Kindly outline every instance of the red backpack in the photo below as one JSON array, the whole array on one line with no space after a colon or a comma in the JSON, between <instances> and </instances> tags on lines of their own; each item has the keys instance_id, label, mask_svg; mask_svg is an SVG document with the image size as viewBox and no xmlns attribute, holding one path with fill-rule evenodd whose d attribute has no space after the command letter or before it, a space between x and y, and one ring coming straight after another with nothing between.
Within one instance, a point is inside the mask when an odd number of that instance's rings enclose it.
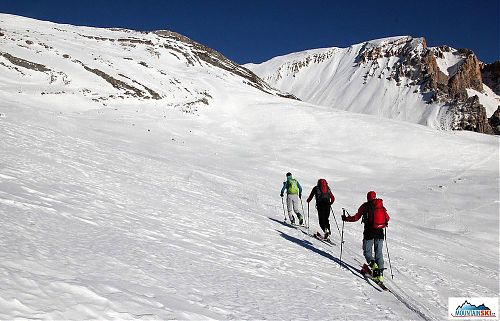
<instances>
[{"instance_id":1,"label":"red backpack","mask_svg":"<svg viewBox=\"0 0 500 321\"><path fill-rule=\"evenodd\" d=\"M324 179L319 179L316 188L316 196L315 194L317 204L323 204L330 203L330 189L326 180Z\"/></svg>"},{"instance_id":2,"label":"red backpack","mask_svg":"<svg viewBox=\"0 0 500 321\"><path fill-rule=\"evenodd\" d=\"M368 207L363 217L363 223L368 224L371 228L376 229L385 228L387 224L386 215L387 217L387 212L383 204L383 200L378 198L368 201L367 207Z\"/></svg>"}]
</instances>

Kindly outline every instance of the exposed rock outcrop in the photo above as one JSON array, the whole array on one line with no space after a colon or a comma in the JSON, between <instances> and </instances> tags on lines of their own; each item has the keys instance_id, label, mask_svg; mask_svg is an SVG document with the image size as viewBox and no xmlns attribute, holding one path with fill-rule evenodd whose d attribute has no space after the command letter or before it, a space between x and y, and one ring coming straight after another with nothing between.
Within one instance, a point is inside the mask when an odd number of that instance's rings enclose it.
<instances>
[{"instance_id":1,"label":"exposed rock outcrop","mask_svg":"<svg viewBox=\"0 0 500 321\"><path fill-rule=\"evenodd\" d=\"M16 57L8 53L4 52L0 52L0 56L4 57L10 62L14 65L33 70L41 72L48 72L52 70L44 65L40 64Z\"/></svg>"},{"instance_id":2,"label":"exposed rock outcrop","mask_svg":"<svg viewBox=\"0 0 500 321\"><path fill-rule=\"evenodd\" d=\"M493 131L496 135L500 135L500 107L499 105L497 109L494 113L489 119L489 123Z\"/></svg>"},{"instance_id":3,"label":"exposed rock outcrop","mask_svg":"<svg viewBox=\"0 0 500 321\"><path fill-rule=\"evenodd\" d=\"M497 61L491 64L484 64L481 69L482 78L484 83L489 87L498 95L500 95L500 61Z\"/></svg>"},{"instance_id":4,"label":"exposed rock outcrop","mask_svg":"<svg viewBox=\"0 0 500 321\"><path fill-rule=\"evenodd\" d=\"M437 64L435 53L431 50L427 50L423 55L421 61L421 67L417 64L416 68L422 70L422 74L421 79L419 79L418 74L416 80L420 80L422 93L431 93L431 101L438 101L445 100L448 94L448 83L449 77L442 72L439 68Z\"/></svg>"},{"instance_id":5,"label":"exposed rock outcrop","mask_svg":"<svg viewBox=\"0 0 500 321\"><path fill-rule=\"evenodd\" d=\"M393 64L388 80L395 79L397 87L402 85L403 78L410 81L407 85L420 85L420 91L429 103L445 103L449 106L448 113L455 113L450 117L453 119L451 129L456 130L467 130L485 133L493 133L488 121L485 108L480 104L477 96L469 97L467 89L473 89L479 92L483 91L482 73L488 75L489 82L497 86L500 72L500 64L485 67L481 71L481 63L473 52L467 49L459 49L454 55L460 58L452 69L453 74L445 74L439 67L437 59L443 59L447 53L451 55L452 49L447 46L428 48L424 38L402 37L377 46L367 43L361 49L355 61L359 64L370 64L372 68L377 68L377 59L384 57L397 57L397 61Z\"/></svg>"},{"instance_id":6,"label":"exposed rock outcrop","mask_svg":"<svg viewBox=\"0 0 500 321\"><path fill-rule=\"evenodd\" d=\"M465 57L457 71L449 80L448 83L449 92L448 94L449 98L453 99L457 99L461 101L467 100L468 97L466 89L471 88L479 92L483 91L482 81L481 74L480 63L474 53L467 51Z\"/></svg>"},{"instance_id":7,"label":"exposed rock outcrop","mask_svg":"<svg viewBox=\"0 0 500 321\"><path fill-rule=\"evenodd\" d=\"M469 50L462 49L458 51L463 58L454 75L448 76L439 70L436 71L437 63L434 54L428 53L424 62L429 70L427 84L424 83L424 87L428 90L432 92L432 100L438 102L448 102L450 105L448 112L454 113L451 129L456 130L466 130L489 134L494 134L488 120L485 107L481 105L477 96L469 97L467 92L467 88L473 89L479 92L483 92L483 86L481 72L481 64L473 52Z\"/></svg>"},{"instance_id":8,"label":"exposed rock outcrop","mask_svg":"<svg viewBox=\"0 0 500 321\"><path fill-rule=\"evenodd\" d=\"M451 119L451 130L465 130L488 134L492 134L494 133L486 115L486 109L479 103L479 99L477 96L473 96L464 101L457 100L451 103L448 112Z\"/></svg>"}]
</instances>

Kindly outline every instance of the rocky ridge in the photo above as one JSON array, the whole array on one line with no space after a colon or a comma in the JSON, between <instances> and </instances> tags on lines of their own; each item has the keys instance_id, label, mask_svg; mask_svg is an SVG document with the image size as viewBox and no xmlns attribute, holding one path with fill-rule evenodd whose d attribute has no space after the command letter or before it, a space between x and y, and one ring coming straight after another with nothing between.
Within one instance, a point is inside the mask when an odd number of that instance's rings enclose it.
<instances>
[{"instance_id":1,"label":"rocky ridge","mask_svg":"<svg viewBox=\"0 0 500 321\"><path fill-rule=\"evenodd\" d=\"M437 123L434 127L439 127L444 129L477 131L483 133L493 133L487 116L493 114L493 110L500 104L499 87L500 62L488 65L482 64L471 50L463 49L457 50L447 46L428 47L425 38L402 36L369 41L346 48L328 48L312 50L275 58L258 65L251 64L247 65L272 86L285 91L289 91L305 101L358 112L375 114L422 124ZM489 100L488 113L483 103L485 96ZM487 92L485 85L492 89L492 92ZM414 114L414 118L401 115ZM418 105L418 100L425 104Z\"/></svg>"},{"instance_id":2,"label":"rocky ridge","mask_svg":"<svg viewBox=\"0 0 500 321\"><path fill-rule=\"evenodd\" d=\"M498 95L500 95L500 61L496 61L496 62L489 64L482 64L481 69L481 75L484 83L489 87Z\"/></svg>"},{"instance_id":3,"label":"rocky ridge","mask_svg":"<svg viewBox=\"0 0 500 321\"><path fill-rule=\"evenodd\" d=\"M443 46L432 48L427 47L425 38L403 37L379 46L364 46L359 53L356 61L359 65L368 64L373 68L378 69L378 59L382 57L398 57L397 61L390 69L389 75L386 80L396 80L396 86L402 85L402 81L406 79L406 86L419 85L421 93L429 103L444 103L448 106L447 115L451 120L447 125L451 130L466 130L489 134L494 133L487 118L485 108L480 104L478 96L469 97L466 89L470 88L479 92L483 92L483 85L481 67L481 63L473 52L467 49L454 50L447 46ZM444 59L446 53L454 55L459 62L451 68L447 68L448 74L444 73L438 66L438 59ZM499 80L494 68L487 68L484 72L488 74L490 83ZM370 76L367 72L366 77Z\"/></svg>"}]
</instances>

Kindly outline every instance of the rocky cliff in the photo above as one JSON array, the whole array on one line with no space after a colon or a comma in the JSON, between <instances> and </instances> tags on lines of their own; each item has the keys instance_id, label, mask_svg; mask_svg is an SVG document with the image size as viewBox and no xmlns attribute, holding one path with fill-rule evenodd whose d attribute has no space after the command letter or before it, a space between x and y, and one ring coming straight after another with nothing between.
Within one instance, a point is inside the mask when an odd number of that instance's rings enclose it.
<instances>
[{"instance_id":1,"label":"rocky cliff","mask_svg":"<svg viewBox=\"0 0 500 321\"><path fill-rule=\"evenodd\" d=\"M491 64L483 64L481 69L481 73L482 77L484 83L489 87L498 95L500 95L500 61L497 61Z\"/></svg>"},{"instance_id":2,"label":"rocky cliff","mask_svg":"<svg viewBox=\"0 0 500 321\"><path fill-rule=\"evenodd\" d=\"M499 86L500 62L484 66L471 50L465 49L456 50L448 46L428 47L425 38L402 36L369 41L346 48L328 48L311 50L274 58L261 64L251 64L245 65L274 87L291 93L303 100L325 106L412 122L439 128L457 130L468 130L486 133L492 132L488 119L500 104Z\"/></svg>"},{"instance_id":3,"label":"rocky cliff","mask_svg":"<svg viewBox=\"0 0 500 321\"><path fill-rule=\"evenodd\" d=\"M447 113L449 128L453 130L466 130L490 134L494 133L487 119L485 107L480 103L478 96L469 97L467 89L472 89L479 92L483 92L483 85L481 67L481 63L471 50L465 49L454 51L448 46L432 48L427 47L425 39L408 37L400 39L384 46L366 48L360 52L357 60L358 64L377 64L380 57L398 57L398 61L390 68L391 72L387 80L396 80L396 86L400 86L402 79L410 79L410 85L418 84L424 97L428 97L428 103L445 103L448 108ZM498 75L500 71L497 65L493 64L483 68L483 73L488 75L490 83L498 85ZM446 73L439 68L438 59L445 60L447 55L453 55L458 62L450 68L446 68Z\"/></svg>"}]
</instances>

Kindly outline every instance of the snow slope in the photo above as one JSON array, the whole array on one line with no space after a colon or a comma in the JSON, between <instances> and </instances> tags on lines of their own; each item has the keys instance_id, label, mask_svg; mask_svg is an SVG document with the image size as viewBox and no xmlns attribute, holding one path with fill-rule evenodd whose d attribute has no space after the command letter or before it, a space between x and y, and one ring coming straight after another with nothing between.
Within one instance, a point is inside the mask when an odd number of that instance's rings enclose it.
<instances>
[{"instance_id":1,"label":"snow slope","mask_svg":"<svg viewBox=\"0 0 500 321\"><path fill-rule=\"evenodd\" d=\"M244 65L262 78L272 86L295 95L303 101L344 110L411 122L437 128L442 126L440 110L444 107L444 103L436 103L428 104L429 98L421 90L420 81L413 79L418 71L415 66L421 59L420 55L426 47L425 39L405 36L373 40L343 48L325 48L303 51L273 58L260 64L248 64ZM447 76L453 76L464 59L455 49L446 47L446 51L440 47L431 49L439 53L436 62L439 69ZM498 102L500 98L484 85L485 93L479 95L481 103L486 106L488 118L496 109L493 100ZM401 73L408 76L394 76Z\"/></svg>"},{"instance_id":2,"label":"snow slope","mask_svg":"<svg viewBox=\"0 0 500 321\"><path fill-rule=\"evenodd\" d=\"M280 93L270 87L252 73L224 57L219 53L190 39L169 31L141 32L123 29L102 29L64 25L41 21L0 13L0 84L5 91L15 93L54 110L65 109L69 102L74 108L85 110L91 106L95 108L106 107L119 107L148 101L157 106L167 105L188 112L194 112L199 108L208 107L214 98L213 82L222 87L228 83L245 85L267 93L279 95Z\"/></svg>"},{"instance_id":3,"label":"snow slope","mask_svg":"<svg viewBox=\"0 0 500 321\"><path fill-rule=\"evenodd\" d=\"M273 96L240 82L219 75L202 83L210 86L213 98L209 106L192 113L182 113L182 106L140 99L112 108L61 100L58 95L39 97L26 91L30 83L0 84L0 223L0 274L0 319L29 318L56 319L144 319L219 320L242 319L299 320L311 319L328 320L437 320L446 319L448 296L498 296L499 228L498 205L499 138L467 132L443 132L401 122L345 112ZM376 189L392 216L387 235L394 278L386 271L387 283L394 293L383 293L355 272L363 258L361 252L362 224L345 224L344 264L339 264L339 237L334 232L333 239L337 246L329 247L298 230L284 226L279 191L286 172L291 171L304 187L306 196L319 177L328 179L337 199L333 207L337 221L343 206L353 215L369 190ZM311 232L319 229L313 201L310 207ZM189 70L178 69L180 82L190 78ZM175 94L171 99L176 102L181 99Z\"/></svg>"}]
</instances>

